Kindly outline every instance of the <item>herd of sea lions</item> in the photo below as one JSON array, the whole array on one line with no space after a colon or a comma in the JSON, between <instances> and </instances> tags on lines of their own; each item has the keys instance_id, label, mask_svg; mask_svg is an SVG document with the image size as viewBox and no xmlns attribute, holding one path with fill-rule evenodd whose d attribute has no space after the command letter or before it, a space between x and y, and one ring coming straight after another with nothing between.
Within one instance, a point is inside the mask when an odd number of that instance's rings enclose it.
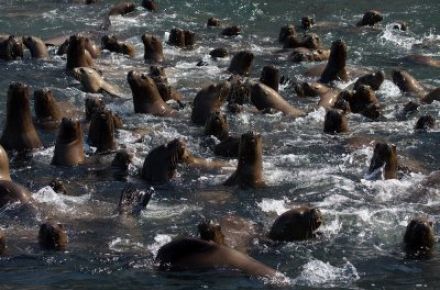
<instances>
[{"instance_id":1,"label":"herd of sea lions","mask_svg":"<svg viewBox=\"0 0 440 290\"><path fill-rule=\"evenodd\" d=\"M237 186L243 189L266 187L263 165L263 140L261 135L251 131L238 136L230 135L226 115L242 111L244 103L250 103L261 113L282 112L286 117L294 119L305 116L307 112L290 104L278 91L283 80L278 69L271 65L263 68L259 81L244 80L250 73L255 56L251 51L239 51L233 55L228 70L232 76L228 79L202 88L193 99L191 119L193 124L204 127L205 134L217 138L220 142L212 147L212 152L220 159L210 160L194 156L183 140L175 139L151 150L146 157L139 177L152 186L164 184L174 178L180 163L203 169L221 168L224 164L221 158L237 158L237 169L224 181L223 186ZM123 118L107 109L103 99L89 96L85 101L85 120L71 119L63 104L59 103L48 88L35 89L33 101L35 117L31 113L31 88L24 83L14 82L8 87L6 117L0 141L0 207L16 202L33 204L29 189L10 179L8 152L24 153L40 150L43 146L39 136L39 130L58 130L52 161L53 166L78 166L90 162L83 151L85 141L100 154L112 154L117 148L115 133L123 124ZM278 38L284 48L291 51L290 60L294 62L327 61L327 65L314 67L306 73L310 76L316 76L317 82L296 83L294 88L299 98L319 96L319 105L327 110L322 130L328 134L341 134L350 130L346 116L351 113L360 114L372 120L381 118L381 104L375 93L387 76L381 71L373 72L347 66L347 45L341 40L333 41L330 50L323 48L319 36L309 31L322 24L309 17L303 17L300 28L290 25L281 28ZM125 102L118 87L106 80L95 63L102 49L132 57L135 51L133 44L121 42L115 35L103 35L100 48L90 37L76 33L60 42L46 42L35 36L17 37L10 35L0 37L0 59L7 61L23 58L25 48L29 49L32 58L51 58L47 46L58 45L57 55L66 55L66 74L78 80L85 92L105 94L111 96L113 102ZM183 270L188 269L225 268L238 269L249 275L273 278L282 275L274 269L250 257L244 250L229 244L221 225L211 221L202 221L198 227L200 238L180 238L161 247L155 259L159 269ZM144 61L151 65L149 74L131 70L126 78L132 93L135 114L149 114L161 117L179 117L179 110L167 104L169 100L176 101L181 109L184 105L181 93L169 84L164 69L160 65L166 58L160 37L147 33L140 37L144 47ZM324 218L318 208L304 206L287 211L278 217L267 235L267 239L278 242L295 241L315 238ZM408 257L419 258L429 257L435 242L432 221L418 217L410 221L404 235L404 248ZM401 91L416 96L418 100L405 106L405 113L416 110L418 102L429 104L440 99L440 88L432 89L426 87L404 70L394 70L391 78ZM384 179L398 179L399 163L396 145L377 141L367 173L382 175ZM64 250L68 247L67 233L63 225L52 221L41 224L37 239L43 249ZM153 191L147 186L145 191L129 187L121 193L118 210L120 214L136 215L147 206ZM170 31L168 44L185 49L192 49L197 39L194 32L175 28ZM105 30L111 26L111 16L128 14L136 9L136 3L123 2L111 7L102 26ZM133 156L124 149L116 153L111 166L125 174ZM378 11L366 11L363 17L354 27L373 26L384 19ZM429 130L435 126L435 119L429 115L421 116L416 125L416 130ZM439 68L440 62L426 56L411 55L407 60ZM241 29L236 25L224 28L220 34L232 37L241 33ZM358 78L351 90L342 90L335 86L334 81L346 82ZM160 8L154 0L143 0L141 6L150 11L156 11ZM8 239L0 231L0 254L7 253ZM223 47L209 52L213 58L222 58L229 54ZM221 20L211 17L206 27L221 27ZM61 182L55 180L51 185L58 192L65 191ZM406 23L399 23L394 29L408 30ZM92 4L97 1L85 0L76 2ZM304 29L304 34L297 33L297 29ZM84 141L84 130L89 138Z\"/></svg>"}]
</instances>

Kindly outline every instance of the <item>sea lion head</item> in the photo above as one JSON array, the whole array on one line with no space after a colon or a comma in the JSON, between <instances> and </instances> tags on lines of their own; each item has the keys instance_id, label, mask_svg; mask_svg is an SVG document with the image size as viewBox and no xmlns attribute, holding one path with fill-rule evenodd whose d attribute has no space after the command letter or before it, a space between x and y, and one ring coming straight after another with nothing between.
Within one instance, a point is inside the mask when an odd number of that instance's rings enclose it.
<instances>
[{"instance_id":1,"label":"sea lion head","mask_svg":"<svg viewBox=\"0 0 440 290\"><path fill-rule=\"evenodd\" d=\"M279 84L280 80L280 74L278 68L272 65L267 65L269 66L264 66L261 74L260 81L273 89L276 91L278 91Z\"/></svg>"},{"instance_id":2,"label":"sea lion head","mask_svg":"<svg viewBox=\"0 0 440 290\"><path fill-rule=\"evenodd\" d=\"M85 101L85 110L86 120L90 121L92 117L95 113L97 113L101 112L105 110L105 104L102 98L98 97L90 96L88 96Z\"/></svg>"},{"instance_id":3,"label":"sea lion head","mask_svg":"<svg viewBox=\"0 0 440 290\"><path fill-rule=\"evenodd\" d=\"M397 157L397 148L394 144L390 146L389 144L378 142L380 143L376 143L373 154L368 171L370 174L382 167L385 166L384 171L384 179L397 179L397 168L398 164Z\"/></svg>"},{"instance_id":4,"label":"sea lion head","mask_svg":"<svg viewBox=\"0 0 440 290\"><path fill-rule=\"evenodd\" d=\"M126 150L121 150L116 153L112 162L111 165L113 168L117 168L123 171L127 171L129 166L131 163L133 159L133 154L129 152Z\"/></svg>"},{"instance_id":5,"label":"sea lion head","mask_svg":"<svg viewBox=\"0 0 440 290\"><path fill-rule=\"evenodd\" d=\"M253 53L249 51L241 51L236 54L235 54L231 60L231 61L230 65L228 69L232 74L247 75L251 72L250 71L254 57Z\"/></svg>"},{"instance_id":6,"label":"sea lion head","mask_svg":"<svg viewBox=\"0 0 440 290\"><path fill-rule=\"evenodd\" d=\"M94 114L91 120L88 137L88 143L92 146L97 147L97 152L106 152L112 150L116 147L114 136L115 129L112 112L107 110Z\"/></svg>"},{"instance_id":7,"label":"sea lion head","mask_svg":"<svg viewBox=\"0 0 440 290\"><path fill-rule=\"evenodd\" d=\"M235 36L240 34L241 32L241 28L236 25L232 25L234 26L227 27L222 31L222 35L227 36Z\"/></svg>"},{"instance_id":8,"label":"sea lion head","mask_svg":"<svg viewBox=\"0 0 440 290\"><path fill-rule=\"evenodd\" d=\"M143 87L148 86L152 86L156 87L156 85L153 79L147 75L145 74L137 72L133 70L128 73L127 78L128 82L130 86L133 91L139 91L143 89Z\"/></svg>"},{"instance_id":9,"label":"sea lion head","mask_svg":"<svg viewBox=\"0 0 440 290\"><path fill-rule=\"evenodd\" d=\"M343 133L348 132L348 127L347 120L345 116L346 115L342 113L337 110L329 110L326 114L325 118L324 127L324 132L328 134L332 134Z\"/></svg>"},{"instance_id":10,"label":"sea lion head","mask_svg":"<svg viewBox=\"0 0 440 290\"><path fill-rule=\"evenodd\" d=\"M189 151L185 142L181 139L175 139L165 145L168 150L168 151L172 157L171 159L177 164L182 162L188 159L191 155Z\"/></svg>"},{"instance_id":11,"label":"sea lion head","mask_svg":"<svg viewBox=\"0 0 440 290\"><path fill-rule=\"evenodd\" d=\"M301 25L304 30L309 30L314 24L314 20L313 18L309 16L304 16L306 17L302 17L301 21Z\"/></svg>"},{"instance_id":12,"label":"sea lion head","mask_svg":"<svg viewBox=\"0 0 440 290\"><path fill-rule=\"evenodd\" d=\"M84 157L83 140L83 136L80 122L72 120L73 119L63 118L61 123L56 141L54 153L52 161L52 165L69 166L76 166L84 162L85 156Z\"/></svg>"},{"instance_id":13,"label":"sea lion head","mask_svg":"<svg viewBox=\"0 0 440 290\"><path fill-rule=\"evenodd\" d=\"M303 46L310 49L318 49L321 45L321 41L318 35L314 33L310 33L303 37L302 43L302 47Z\"/></svg>"},{"instance_id":14,"label":"sea lion head","mask_svg":"<svg viewBox=\"0 0 440 290\"><path fill-rule=\"evenodd\" d=\"M103 48L106 48L118 44L118 40L117 40L116 36L112 35L104 35L101 39L101 44Z\"/></svg>"},{"instance_id":15,"label":"sea lion head","mask_svg":"<svg viewBox=\"0 0 440 290\"><path fill-rule=\"evenodd\" d=\"M164 61L163 49L162 42L156 36L149 34L145 34L142 36L142 40L144 45L144 60L150 62L154 62L159 63Z\"/></svg>"},{"instance_id":16,"label":"sea lion head","mask_svg":"<svg viewBox=\"0 0 440 290\"><path fill-rule=\"evenodd\" d=\"M286 39L290 36L296 36L296 31L294 26L292 25L287 25L282 27L281 28L279 34L279 35L278 39L280 43L285 43Z\"/></svg>"},{"instance_id":17,"label":"sea lion head","mask_svg":"<svg viewBox=\"0 0 440 290\"><path fill-rule=\"evenodd\" d=\"M411 220L407 226L404 238L405 250L409 258L422 258L429 257L431 251L434 245L435 241L433 227L433 223L424 218L416 218Z\"/></svg>"},{"instance_id":18,"label":"sea lion head","mask_svg":"<svg viewBox=\"0 0 440 290\"><path fill-rule=\"evenodd\" d=\"M184 47L185 45L185 31L181 29L177 28L173 28L170 32L168 42L168 44L179 47Z\"/></svg>"},{"instance_id":19,"label":"sea lion head","mask_svg":"<svg viewBox=\"0 0 440 290\"><path fill-rule=\"evenodd\" d=\"M75 121L71 119L67 118L63 118L61 124L57 139L57 143L60 142L64 144L67 144L79 139L80 137L82 140L82 133L81 126L79 121Z\"/></svg>"},{"instance_id":20,"label":"sea lion head","mask_svg":"<svg viewBox=\"0 0 440 290\"><path fill-rule=\"evenodd\" d=\"M0 180L11 180L10 175L9 164L9 160L7 152L4 149L0 144Z\"/></svg>"},{"instance_id":21,"label":"sea lion head","mask_svg":"<svg viewBox=\"0 0 440 290\"><path fill-rule=\"evenodd\" d=\"M92 63L91 56L87 49L87 39L84 37L76 34L69 37L68 45L67 50L67 57L66 70L70 72L77 67L86 67L91 66Z\"/></svg>"},{"instance_id":22,"label":"sea lion head","mask_svg":"<svg viewBox=\"0 0 440 290\"><path fill-rule=\"evenodd\" d=\"M67 234L64 224L57 224L46 222L40 226L38 238L41 248L48 250L65 250L67 246L68 241Z\"/></svg>"},{"instance_id":23,"label":"sea lion head","mask_svg":"<svg viewBox=\"0 0 440 290\"><path fill-rule=\"evenodd\" d=\"M383 17L379 11L374 10L370 10L366 12L365 12L362 19L357 23L357 26L373 26L377 23L383 20Z\"/></svg>"},{"instance_id":24,"label":"sea lion head","mask_svg":"<svg viewBox=\"0 0 440 290\"><path fill-rule=\"evenodd\" d=\"M344 41L343 41L339 39L339 40L334 41L332 44L329 59L329 63L331 60L333 64L337 66L337 68L344 68L346 64L347 54L347 46Z\"/></svg>"},{"instance_id":25,"label":"sea lion head","mask_svg":"<svg viewBox=\"0 0 440 290\"><path fill-rule=\"evenodd\" d=\"M219 27L221 25L221 21L217 18L213 17L210 17L207 22L207 27Z\"/></svg>"},{"instance_id":26,"label":"sea lion head","mask_svg":"<svg viewBox=\"0 0 440 290\"><path fill-rule=\"evenodd\" d=\"M354 85L353 90L358 90L361 85L367 85L371 87L374 91L378 90L385 79L385 73L382 71L377 71L377 72L370 74L368 74L359 78Z\"/></svg>"},{"instance_id":27,"label":"sea lion head","mask_svg":"<svg viewBox=\"0 0 440 290\"><path fill-rule=\"evenodd\" d=\"M213 112L209 117L206 123L205 128L205 134L209 136L209 135L213 135L214 136L220 140L222 140L226 139L229 135L229 128L226 117L225 115L220 113L221 112Z\"/></svg>"},{"instance_id":28,"label":"sea lion head","mask_svg":"<svg viewBox=\"0 0 440 290\"><path fill-rule=\"evenodd\" d=\"M429 129L430 129L434 128L435 124L435 119L430 115L424 115L419 118L415 126L415 130L426 131Z\"/></svg>"},{"instance_id":29,"label":"sea lion head","mask_svg":"<svg viewBox=\"0 0 440 290\"><path fill-rule=\"evenodd\" d=\"M351 111L354 113L359 113L369 118L373 119L377 119L380 115L380 111L381 109L379 101L371 87L364 85L360 85L354 94L350 95L346 95L350 104Z\"/></svg>"},{"instance_id":30,"label":"sea lion head","mask_svg":"<svg viewBox=\"0 0 440 290\"><path fill-rule=\"evenodd\" d=\"M17 41L15 37L11 34L3 43L3 47L4 51L3 52L4 55L6 60L14 60L18 58L23 58L23 45L21 41Z\"/></svg>"},{"instance_id":31,"label":"sea lion head","mask_svg":"<svg viewBox=\"0 0 440 290\"><path fill-rule=\"evenodd\" d=\"M240 143L239 156L240 159L244 160L244 162L249 162L257 160L262 158L262 136L259 134L257 134L252 131L251 131L241 135Z\"/></svg>"},{"instance_id":32,"label":"sea lion head","mask_svg":"<svg viewBox=\"0 0 440 290\"><path fill-rule=\"evenodd\" d=\"M142 3L142 7L143 7L149 11L157 11L158 9L158 4L153 0L143 0Z\"/></svg>"},{"instance_id":33,"label":"sea lion head","mask_svg":"<svg viewBox=\"0 0 440 290\"><path fill-rule=\"evenodd\" d=\"M412 91L413 88L417 86L416 82L417 82L407 71L403 70L393 70L392 75L393 82L399 87L399 89L403 91L403 92L407 92Z\"/></svg>"},{"instance_id":34,"label":"sea lion head","mask_svg":"<svg viewBox=\"0 0 440 290\"><path fill-rule=\"evenodd\" d=\"M217 48L210 51L209 54L212 58L216 59L217 58L223 58L228 56L228 50L222 47L221 48Z\"/></svg>"},{"instance_id":35,"label":"sea lion head","mask_svg":"<svg viewBox=\"0 0 440 290\"><path fill-rule=\"evenodd\" d=\"M56 193L60 193L66 195L67 195L68 192L65 186L63 181L57 178L54 178L49 184L49 185Z\"/></svg>"},{"instance_id":36,"label":"sea lion head","mask_svg":"<svg viewBox=\"0 0 440 290\"><path fill-rule=\"evenodd\" d=\"M185 45L188 49L188 47L192 47L195 43L196 39L196 35L195 32L187 30L184 31L185 39Z\"/></svg>"},{"instance_id":37,"label":"sea lion head","mask_svg":"<svg viewBox=\"0 0 440 290\"><path fill-rule=\"evenodd\" d=\"M34 91L34 108L36 116L39 122L44 122L48 121L53 122L61 122L62 114L59 106L55 99L55 98L51 90L46 88Z\"/></svg>"},{"instance_id":38,"label":"sea lion head","mask_svg":"<svg viewBox=\"0 0 440 290\"><path fill-rule=\"evenodd\" d=\"M201 222L198 226L198 231L201 239L207 241L212 241L220 245L225 245L225 237L223 233L222 232L220 224L216 223L215 223L211 220Z\"/></svg>"},{"instance_id":39,"label":"sea lion head","mask_svg":"<svg viewBox=\"0 0 440 290\"><path fill-rule=\"evenodd\" d=\"M120 200L118 206L118 210L119 214L135 215L139 215L143 209L145 209L151 198L154 193L154 189L152 187L145 191L138 190L130 185L124 189L121 193Z\"/></svg>"}]
</instances>

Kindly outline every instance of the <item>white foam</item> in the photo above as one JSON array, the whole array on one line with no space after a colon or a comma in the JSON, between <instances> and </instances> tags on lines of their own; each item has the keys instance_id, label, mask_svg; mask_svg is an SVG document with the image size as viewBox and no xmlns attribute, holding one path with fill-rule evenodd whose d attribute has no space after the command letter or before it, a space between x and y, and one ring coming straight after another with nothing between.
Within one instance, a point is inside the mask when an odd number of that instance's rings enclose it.
<instances>
[{"instance_id":1,"label":"white foam","mask_svg":"<svg viewBox=\"0 0 440 290\"><path fill-rule=\"evenodd\" d=\"M33 199L40 203L55 205L58 211L69 212L73 211L72 206L79 204L83 204L91 199L91 194L86 194L79 196L68 196L63 194L59 194L54 191L50 186L47 186L42 188L38 191L32 195Z\"/></svg>"},{"instance_id":2,"label":"white foam","mask_svg":"<svg viewBox=\"0 0 440 290\"><path fill-rule=\"evenodd\" d=\"M271 199L267 198L263 198L261 202L257 202L257 206L260 207L263 212L276 212L278 216L279 215L280 215L288 210L286 203L288 201L287 199L279 200Z\"/></svg>"},{"instance_id":3,"label":"white foam","mask_svg":"<svg viewBox=\"0 0 440 290\"><path fill-rule=\"evenodd\" d=\"M117 237L118 238L116 238L109 242L108 246L111 251L122 253L120 252L125 252L129 249L143 249L144 247L143 243L137 242L132 242L130 239Z\"/></svg>"},{"instance_id":4,"label":"white foam","mask_svg":"<svg viewBox=\"0 0 440 290\"><path fill-rule=\"evenodd\" d=\"M164 234L159 234L154 237L155 242L152 244L147 246L148 250L152 252L155 257L157 254L157 253L162 246L172 241L172 236Z\"/></svg>"}]
</instances>

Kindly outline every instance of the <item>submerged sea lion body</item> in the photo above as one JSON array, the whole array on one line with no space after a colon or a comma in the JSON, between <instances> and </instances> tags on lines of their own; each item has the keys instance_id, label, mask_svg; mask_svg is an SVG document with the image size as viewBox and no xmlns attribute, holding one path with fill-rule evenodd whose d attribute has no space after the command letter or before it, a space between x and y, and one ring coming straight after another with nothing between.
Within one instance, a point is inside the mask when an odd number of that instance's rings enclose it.
<instances>
[{"instance_id":1,"label":"submerged sea lion body","mask_svg":"<svg viewBox=\"0 0 440 290\"><path fill-rule=\"evenodd\" d=\"M83 135L80 123L79 121L74 121L70 119L64 118L61 123L56 142L55 146L54 155L52 160L52 164L58 166L75 166L79 165L83 163L85 158L83 146Z\"/></svg>"},{"instance_id":2,"label":"submerged sea lion body","mask_svg":"<svg viewBox=\"0 0 440 290\"><path fill-rule=\"evenodd\" d=\"M228 95L230 90L230 84L227 82L222 82L215 85L214 84L204 88L198 92L193 102L193 107L191 117L192 122L198 125L205 125L208 119L211 114L220 110L220 108Z\"/></svg>"},{"instance_id":3,"label":"submerged sea lion body","mask_svg":"<svg viewBox=\"0 0 440 290\"><path fill-rule=\"evenodd\" d=\"M0 180L0 208L1 208L7 204L16 202L27 203L31 198L31 193L24 187L10 180L9 180L3 179L5 180Z\"/></svg>"},{"instance_id":4,"label":"submerged sea lion body","mask_svg":"<svg viewBox=\"0 0 440 290\"><path fill-rule=\"evenodd\" d=\"M425 103L430 104L434 101L436 101L440 102L440 88L437 88L430 92L421 99L421 102Z\"/></svg>"},{"instance_id":5,"label":"submerged sea lion body","mask_svg":"<svg viewBox=\"0 0 440 290\"><path fill-rule=\"evenodd\" d=\"M249 51L240 51L233 56L231 60L230 67L229 65L228 71L232 73L232 74L236 74L244 76L245 75L249 75L254 57L254 54Z\"/></svg>"},{"instance_id":6,"label":"submerged sea lion body","mask_svg":"<svg viewBox=\"0 0 440 290\"><path fill-rule=\"evenodd\" d=\"M345 114L342 113L336 110L328 110L326 114L324 124L324 132L328 134L332 134L343 133L348 132L348 127L347 120Z\"/></svg>"},{"instance_id":7,"label":"submerged sea lion body","mask_svg":"<svg viewBox=\"0 0 440 290\"><path fill-rule=\"evenodd\" d=\"M51 90L47 89L43 89L34 91L34 108L36 116L36 125L45 129L53 129L59 126L62 118L62 115L60 107L55 98Z\"/></svg>"},{"instance_id":8,"label":"submerged sea lion body","mask_svg":"<svg viewBox=\"0 0 440 290\"><path fill-rule=\"evenodd\" d=\"M48 50L45 44L40 38L33 36L27 36L23 37L23 43L30 51L33 58L45 58L49 57Z\"/></svg>"},{"instance_id":9,"label":"submerged sea lion body","mask_svg":"<svg viewBox=\"0 0 440 290\"><path fill-rule=\"evenodd\" d=\"M424 55L419 55L413 54L415 55L409 55L401 59L412 64L416 64L428 66L438 68L440 68L440 60L433 59L432 57Z\"/></svg>"},{"instance_id":10,"label":"submerged sea lion body","mask_svg":"<svg viewBox=\"0 0 440 290\"><path fill-rule=\"evenodd\" d=\"M121 97L121 93L119 89L113 85L112 85L105 81L102 77L97 71L92 68L86 67L79 67L73 69L73 74L76 79L81 82L83 87L86 92L95 93L99 93L103 91L107 92L107 93L113 97Z\"/></svg>"},{"instance_id":11,"label":"submerged sea lion body","mask_svg":"<svg viewBox=\"0 0 440 290\"><path fill-rule=\"evenodd\" d=\"M372 26L379 22L383 20L383 17L379 11L375 10L369 10L364 13L363 17L357 24L358 27L363 26Z\"/></svg>"},{"instance_id":12,"label":"submerged sea lion body","mask_svg":"<svg viewBox=\"0 0 440 290\"><path fill-rule=\"evenodd\" d=\"M401 91L413 94L420 98L424 97L427 93L424 87L411 75L406 71L404 70L394 70L392 74L392 78L394 83L398 86Z\"/></svg>"},{"instance_id":13,"label":"submerged sea lion body","mask_svg":"<svg viewBox=\"0 0 440 290\"><path fill-rule=\"evenodd\" d=\"M66 229L65 229L64 225L60 224L50 223L52 222L46 222L40 226L38 238L39 243L41 247L46 250L65 250L68 242Z\"/></svg>"}]
</instances>

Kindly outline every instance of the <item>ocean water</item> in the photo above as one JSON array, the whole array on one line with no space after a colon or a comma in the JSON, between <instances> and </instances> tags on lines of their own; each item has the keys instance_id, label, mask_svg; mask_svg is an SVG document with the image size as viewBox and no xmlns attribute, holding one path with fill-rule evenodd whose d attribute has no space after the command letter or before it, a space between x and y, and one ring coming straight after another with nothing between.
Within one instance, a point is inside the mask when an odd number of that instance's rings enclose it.
<instances>
[{"instance_id":1,"label":"ocean water","mask_svg":"<svg viewBox=\"0 0 440 290\"><path fill-rule=\"evenodd\" d=\"M349 116L350 133L342 136L329 136L322 133L325 111L316 107L317 99L299 99L289 85L282 86L281 93L288 101L309 112L306 117L293 120L278 114L263 116L248 106L243 113L228 116L232 135L254 130L263 135L264 176L269 187L261 190L243 190L220 186L234 170L237 161L227 160L228 166L220 170L204 171L180 166L175 180L158 188L146 210L138 218L122 218L115 214L120 192L128 184L96 172L111 160L112 156L100 156L100 164L68 169L51 166L55 134L40 132L45 147L26 160L11 157L12 178L31 188L37 213L25 213L15 205L0 209L0 227L7 236L8 254L0 258L0 289L262 289L274 286L260 279L246 277L235 271L220 270L201 272L156 272L153 266L153 259L159 247L177 236L195 236L198 223L204 218L218 220L228 214L251 220L262 227L261 235L253 238L249 247L250 255L285 274L290 280L287 288L304 289L334 288L339 289L440 289L440 256L436 245L432 259L419 261L406 259L402 249L402 240L407 222L414 216L426 216L436 222L440 215L440 183L428 184L424 181L431 172L440 168L440 132L438 128L428 133L415 133L413 128L419 116L429 113L438 120L440 116L440 103L422 105L417 113L402 122L396 118L396 112L414 97L401 93L388 77L377 93L383 106L383 118L375 123L355 114ZM127 72L133 69L148 72L148 65L143 62L143 46L139 36L147 32L156 34L165 40L172 27L191 29L197 33L197 44L193 50L183 50L164 44L166 72L170 81L184 96L184 102L190 104L198 91L206 85L230 77L226 71L230 60L210 60L209 50L225 46L231 53L247 48L256 55L250 79L258 79L263 66L274 63L291 82L307 80L302 74L311 64L292 64L277 40L280 27L288 23L298 24L302 16L311 15L318 21L328 21L330 26L314 30L327 48L335 39L343 39L349 47L349 64L374 70L383 69L388 75L395 67L404 67L424 84L434 87L440 86L439 69L405 63L400 58L411 53L420 53L440 58L440 4L438 0L414 1L318 1L249 1L227 0L200 1L160 0L160 12L150 13L140 7L129 15L112 17L111 33L135 45L137 51L134 58L104 52L96 62L106 78L121 87L126 99L131 99L131 91L126 80ZM103 32L98 29L109 7L118 1L106 1L90 6L74 4L66 0L1 0L0 5L0 34L35 35L44 39L81 32L90 32L98 41ZM118 145L134 152L135 158L128 182L141 189L149 186L137 177L143 161L151 149L178 137L185 138L194 155L212 158L214 154L200 143L204 140L203 129L190 123L191 106L186 106L178 119L133 114L132 102L116 102L107 98L107 106L121 115L125 125L118 133ZM24 81L34 89L50 87L59 101L70 102L82 112L86 95L78 82L64 73L65 58L54 55L53 49L48 60L32 60L27 52L24 59L6 63L0 60L0 119L4 125L7 88L12 81ZM264 236L277 216L286 210L304 204L320 207L324 217L320 238L303 242L287 243L274 246L265 243ZM384 139L397 145L400 160L412 164L416 170L400 175L398 180L369 181L364 178L373 150L373 140ZM58 253L39 250L36 239L40 222L50 219L66 224L70 242L67 251ZM234 38L220 37L220 29L206 29L206 20L214 15L228 24L238 24L243 34ZM384 20L376 29L357 29L353 27L367 9L377 9L383 12ZM67 181L70 197L54 193L47 185L54 176ZM394 31L391 24L396 21L407 21L409 32ZM346 145L358 135L365 140L365 145L353 149ZM208 61L208 66L196 67L198 60ZM93 156L93 148L86 147L88 153Z\"/></svg>"}]
</instances>

